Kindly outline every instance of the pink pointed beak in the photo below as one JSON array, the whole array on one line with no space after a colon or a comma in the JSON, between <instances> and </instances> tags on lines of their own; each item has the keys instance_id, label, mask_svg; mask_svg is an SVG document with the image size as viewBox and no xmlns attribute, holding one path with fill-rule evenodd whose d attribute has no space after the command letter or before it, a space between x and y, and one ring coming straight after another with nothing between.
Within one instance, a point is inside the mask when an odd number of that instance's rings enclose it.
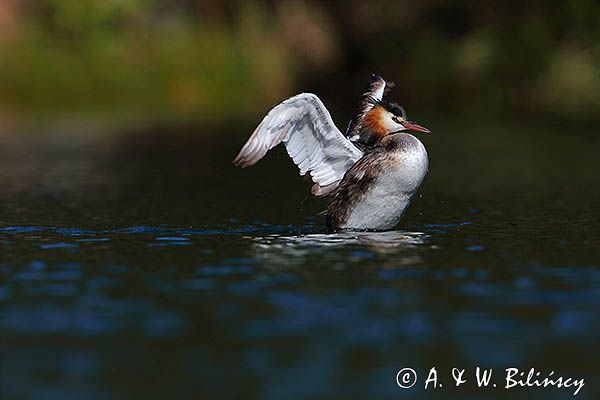
<instances>
[{"instance_id":1,"label":"pink pointed beak","mask_svg":"<svg viewBox=\"0 0 600 400\"><path fill-rule=\"evenodd\" d=\"M432 132L428 129L424 127L417 124L412 123L408 121L403 121L402 124L407 130L426 133L430 133Z\"/></svg>"}]
</instances>

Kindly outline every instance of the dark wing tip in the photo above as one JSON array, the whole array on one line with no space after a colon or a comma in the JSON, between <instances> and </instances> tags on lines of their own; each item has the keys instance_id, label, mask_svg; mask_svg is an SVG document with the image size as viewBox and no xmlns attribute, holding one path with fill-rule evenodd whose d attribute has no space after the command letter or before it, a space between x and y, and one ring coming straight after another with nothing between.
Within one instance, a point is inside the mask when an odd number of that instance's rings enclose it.
<instances>
[{"instance_id":1,"label":"dark wing tip","mask_svg":"<svg viewBox=\"0 0 600 400\"><path fill-rule=\"evenodd\" d=\"M388 84L387 83L383 77L381 75L377 74L372 74L368 85L367 86L367 90L371 91L383 85L384 87Z\"/></svg>"},{"instance_id":2,"label":"dark wing tip","mask_svg":"<svg viewBox=\"0 0 600 400\"><path fill-rule=\"evenodd\" d=\"M386 85L384 91L384 95L386 95L390 92L393 87L395 87L395 82L391 81L386 81Z\"/></svg>"},{"instance_id":3,"label":"dark wing tip","mask_svg":"<svg viewBox=\"0 0 600 400\"><path fill-rule=\"evenodd\" d=\"M245 168L251 165L246 154L245 155L243 150L232 160L232 164L239 167L244 168Z\"/></svg>"},{"instance_id":4,"label":"dark wing tip","mask_svg":"<svg viewBox=\"0 0 600 400\"><path fill-rule=\"evenodd\" d=\"M370 86L376 83L379 84L384 84L385 86L384 91L384 95L387 95L395 85L395 82L386 80L379 74L373 73L370 80L369 85Z\"/></svg>"}]
</instances>

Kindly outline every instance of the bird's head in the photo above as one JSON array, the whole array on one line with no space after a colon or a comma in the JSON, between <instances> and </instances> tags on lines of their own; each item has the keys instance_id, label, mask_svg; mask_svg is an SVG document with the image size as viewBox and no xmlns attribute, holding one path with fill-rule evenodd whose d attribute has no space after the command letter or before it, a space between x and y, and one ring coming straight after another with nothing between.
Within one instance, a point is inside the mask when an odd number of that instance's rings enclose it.
<instances>
[{"instance_id":1,"label":"bird's head","mask_svg":"<svg viewBox=\"0 0 600 400\"><path fill-rule=\"evenodd\" d=\"M391 134L406 131L413 131L425 133L430 133L429 129L411 122L407 119L405 111L401 106L394 102L389 101L383 98L395 84L389 81L384 80L381 76L374 74L361 98L359 105L350 122L346 131L346 135L350 141L360 145L370 147L374 146L378 143L385 137Z\"/></svg>"},{"instance_id":2,"label":"bird's head","mask_svg":"<svg viewBox=\"0 0 600 400\"><path fill-rule=\"evenodd\" d=\"M374 106L367 115L366 118L373 126L377 126L377 130L385 131L386 135L405 131L412 131L426 133L430 133L430 130L417 124L408 121L404 108L396 103L385 100L375 101Z\"/></svg>"}]
</instances>

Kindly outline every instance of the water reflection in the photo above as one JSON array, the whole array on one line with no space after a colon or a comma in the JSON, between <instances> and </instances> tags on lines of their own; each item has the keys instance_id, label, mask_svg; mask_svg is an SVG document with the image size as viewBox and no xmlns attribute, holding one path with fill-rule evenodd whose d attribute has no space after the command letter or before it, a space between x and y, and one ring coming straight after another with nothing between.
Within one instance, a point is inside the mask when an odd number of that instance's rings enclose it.
<instances>
[{"instance_id":1,"label":"water reflection","mask_svg":"<svg viewBox=\"0 0 600 400\"><path fill-rule=\"evenodd\" d=\"M316 247L332 247L358 245L362 245L379 252L385 252L399 247L403 248L407 248L425 244L428 236L422 232L397 231L377 232L357 232L349 231L332 234L320 233L290 236L275 234L262 237L246 237L255 241L258 248L272 248L280 250L292 249L296 250L301 249L308 249Z\"/></svg>"},{"instance_id":2,"label":"water reflection","mask_svg":"<svg viewBox=\"0 0 600 400\"><path fill-rule=\"evenodd\" d=\"M0 231L0 329L3 341L0 398L92 398L98 387L107 388L106 398L152 398L157 393L149 383L157 377L176 385L195 385L194 397L268 399L293 398L393 398L404 395L422 397L423 392L398 392L393 378L400 365L418 368L467 366L545 366L584 375L596 368L599 290L597 207L586 207L588 197L562 196L570 205L548 206L548 196L512 189L528 198L515 197L484 172L470 178L457 196L456 176L470 176L478 165L463 166L463 171L433 167L422 198L415 198L399 231L324 233L320 220L300 215L293 198L303 199L306 187L290 183L290 192L280 196L271 184L298 178L296 169L270 168L279 161L273 157L255 170L256 180L229 166L229 155L213 154L215 144L130 147L109 163L115 168L75 168L71 159L65 176L45 175L21 192L2 191ZM458 155L442 146L432 149L432 160L444 164L442 152L459 158L480 157L470 140L462 140ZM554 392L527 391L513 398L551 398ZM71 188L55 185L55 181L92 183ZM2 188L14 189L15 181L3 181ZM132 162L129 158L140 151L148 153ZM56 170L50 161L39 170ZM484 189L493 184L493 193Z\"/></svg>"},{"instance_id":3,"label":"water reflection","mask_svg":"<svg viewBox=\"0 0 600 400\"><path fill-rule=\"evenodd\" d=\"M278 268L302 265L312 260L316 263L330 262L330 267L334 269L342 269L352 264L371 261L385 255L394 257L392 258L379 260L378 264L382 267L397 267L417 264L421 262L421 253L436 246L428 242L428 235L422 232L399 231L379 232L355 232L350 231L337 233L313 233L297 235L289 235L273 234L265 236L245 237L253 242L253 256L260 260L264 265Z\"/></svg>"}]
</instances>

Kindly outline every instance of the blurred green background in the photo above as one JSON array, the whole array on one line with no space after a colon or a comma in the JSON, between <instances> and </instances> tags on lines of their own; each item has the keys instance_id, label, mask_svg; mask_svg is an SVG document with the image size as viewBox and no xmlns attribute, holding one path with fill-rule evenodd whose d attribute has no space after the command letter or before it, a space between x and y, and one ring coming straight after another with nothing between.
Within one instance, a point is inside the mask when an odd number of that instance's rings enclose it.
<instances>
[{"instance_id":1,"label":"blurred green background","mask_svg":"<svg viewBox=\"0 0 600 400\"><path fill-rule=\"evenodd\" d=\"M48 126L57 121L128 123L152 120L183 120L218 126L253 122L273 104L300 91L312 91L344 113L350 113L370 73L376 72L397 83L393 97L406 105L410 113L456 117L490 116L500 119L509 117L592 122L600 117L600 3L590 0L562 2L390 1L294 1L112 0L4 0L0 2L0 133L15 132L32 125Z\"/></svg>"}]
</instances>

